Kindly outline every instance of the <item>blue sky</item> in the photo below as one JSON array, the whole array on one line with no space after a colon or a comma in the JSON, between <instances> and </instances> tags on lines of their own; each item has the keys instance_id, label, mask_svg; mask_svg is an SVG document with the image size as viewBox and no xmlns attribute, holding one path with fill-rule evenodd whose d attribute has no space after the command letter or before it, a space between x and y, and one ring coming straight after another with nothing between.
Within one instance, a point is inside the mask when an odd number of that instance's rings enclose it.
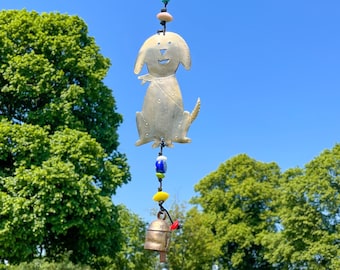
<instances>
[{"instance_id":1,"label":"blue sky","mask_svg":"<svg viewBox=\"0 0 340 270\"><path fill-rule=\"evenodd\" d=\"M171 195L164 207L169 207L174 202L187 202L195 195L193 186L224 162L237 154L244 153L259 161L276 163L284 170L294 167L301 167L325 150L340 142L340 2L336 0L256 0L212 1L170 0L168 10L175 19L167 25L167 30L180 34L187 42L191 51L192 67L189 72L180 67L177 74L182 93L185 109L191 112L198 96L201 100L201 111L188 133L193 142L189 144L175 144L175 148L165 148L164 153L168 158L168 168L162 189ZM107 86L111 88L116 99L118 110L124 117L124 122L119 129L120 143L119 151L126 154L131 167L132 181L118 190L117 194L113 199L115 203L122 203L149 222L153 218L149 212L158 205L152 201L153 194L157 191L158 181L155 175L154 165L159 149L153 149L150 144L137 147L133 144L138 138L134 113L141 110L147 86L140 83L133 71L135 61L140 47L145 40L160 28L156 15L163 6L161 0L140 0L120 1L104 0L90 1L48 0L0 0L0 9L26 9L41 12L60 12L81 17L89 26L89 35L93 36L103 55L111 59L112 65L105 79Z\"/></svg>"}]
</instances>

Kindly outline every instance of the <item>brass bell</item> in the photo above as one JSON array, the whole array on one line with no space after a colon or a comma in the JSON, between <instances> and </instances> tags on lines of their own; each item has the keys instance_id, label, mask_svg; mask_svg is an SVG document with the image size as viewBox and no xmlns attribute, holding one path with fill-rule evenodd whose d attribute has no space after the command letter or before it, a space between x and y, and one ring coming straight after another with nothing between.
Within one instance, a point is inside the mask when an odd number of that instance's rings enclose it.
<instances>
[{"instance_id":1,"label":"brass bell","mask_svg":"<svg viewBox=\"0 0 340 270\"><path fill-rule=\"evenodd\" d=\"M165 221L166 217L167 216L162 214L164 213L160 211L157 216L157 220L153 221L150 225L146 233L146 237L144 247L144 249L156 251L160 251L160 262L166 262L166 253L168 249L170 241L170 231L169 224Z\"/></svg>"}]
</instances>

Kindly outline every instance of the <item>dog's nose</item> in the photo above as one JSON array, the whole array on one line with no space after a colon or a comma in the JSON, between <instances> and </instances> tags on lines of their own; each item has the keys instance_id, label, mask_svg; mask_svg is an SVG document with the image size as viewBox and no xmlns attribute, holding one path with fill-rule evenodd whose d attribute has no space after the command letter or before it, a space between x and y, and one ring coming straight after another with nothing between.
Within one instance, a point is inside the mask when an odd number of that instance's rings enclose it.
<instances>
[{"instance_id":1,"label":"dog's nose","mask_svg":"<svg viewBox=\"0 0 340 270\"><path fill-rule=\"evenodd\" d=\"M165 54L167 50L165 49L160 49L161 56L162 55L164 55Z\"/></svg>"}]
</instances>

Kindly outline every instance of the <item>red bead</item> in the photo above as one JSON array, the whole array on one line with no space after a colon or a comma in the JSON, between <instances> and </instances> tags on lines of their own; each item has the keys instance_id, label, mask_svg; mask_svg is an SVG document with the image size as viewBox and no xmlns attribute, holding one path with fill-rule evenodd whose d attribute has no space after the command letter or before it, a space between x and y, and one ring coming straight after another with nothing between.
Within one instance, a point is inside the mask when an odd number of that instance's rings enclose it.
<instances>
[{"instance_id":1,"label":"red bead","mask_svg":"<svg viewBox=\"0 0 340 270\"><path fill-rule=\"evenodd\" d=\"M175 223L174 221L170 227L171 232L172 231L180 228L180 225L178 220L175 221Z\"/></svg>"}]
</instances>

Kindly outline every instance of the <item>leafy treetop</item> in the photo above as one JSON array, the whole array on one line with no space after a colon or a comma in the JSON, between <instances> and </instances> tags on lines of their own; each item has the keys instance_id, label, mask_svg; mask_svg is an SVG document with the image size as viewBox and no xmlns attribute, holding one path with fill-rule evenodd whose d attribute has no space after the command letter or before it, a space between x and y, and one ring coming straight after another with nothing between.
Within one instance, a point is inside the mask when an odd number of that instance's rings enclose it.
<instances>
[{"instance_id":1,"label":"leafy treetop","mask_svg":"<svg viewBox=\"0 0 340 270\"><path fill-rule=\"evenodd\" d=\"M106 152L110 153L117 149L118 143L117 129L122 120L122 116L115 112L116 106L110 89L104 85L102 81L105 76L110 65L110 61L99 53L99 48L95 43L93 38L88 36L88 29L83 20L76 16L63 15L58 13L52 14L13 10L0 12L0 115L14 122L34 124L41 126L49 126L50 133L67 127L88 132L101 143Z\"/></svg>"}]
</instances>

